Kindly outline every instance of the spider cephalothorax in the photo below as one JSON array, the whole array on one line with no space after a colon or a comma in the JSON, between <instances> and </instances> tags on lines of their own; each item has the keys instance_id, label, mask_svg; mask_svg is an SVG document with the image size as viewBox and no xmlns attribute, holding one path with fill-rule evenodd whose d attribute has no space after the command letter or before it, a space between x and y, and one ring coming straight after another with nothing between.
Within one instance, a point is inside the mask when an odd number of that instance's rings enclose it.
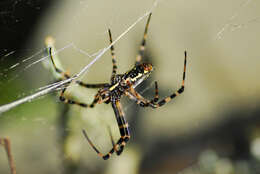
<instances>
[{"instance_id":1,"label":"spider cephalothorax","mask_svg":"<svg viewBox=\"0 0 260 174\"><path fill-rule=\"evenodd\" d=\"M110 83L108 87L105 87L99 90L97 95L98 101L99 104L104 102L108 104L111 100L116 101L114 100L119 100L126 90L129 90L129 86L133 86L134 89L137 86L144 80L149 76L153 69L152 65L148 63L145 63L135 66L125 74L117 74L111 77L111 85Z\"/></svg>"},{"instance_id":2,"label":"spider cephalothorax","mask_svg":"<svg viewBox=\"0 0 260 174\"><path fill-rule=\"evenodd\" d=\"M150 100L145 98L135 90L138 85L146 79L147 79L153 70L152 64L148 63L141 63L141 59L142 59L145 48L148 27L151 16L150 14L146 24L144 35L141 44L140 48L139 53L136 58L135 65L132 69L123 74L116 74L117 68L113 44L111 47L112 62L113 66L111 79L110 83L92 84L87 84L80 81L76 81L79 85L88 88L101 88L95 96L93 102L90 104L83 103L73 100L66 98L64 95L66 88L63 89L60 96L60 101L70 104L75 104L82 107L88 107L92 108L98 103L106 103L106 104L110 103L114 111L120 133L120 139L115 143L111 135L111 139L113 146L111 150L106 154L102 154L95 146L89 138L85 130L83 130L83 133L89 143L96 152L104 159L108 159L115 151L117 155L120 155L123 150L125 145L130 138L130 134L127 121L125 119L123 110L121 106L120 100L122 96L126 96L135 101L139 106L143 107L147 107L158 108L162 106L180 94L184 91L184 86L186 67L186 59L187 55L185 50L184 57L184 65L183 78L181 86L178 90L167 97L159 101L158 88L157 82L155 82L155 97ZM50 56L55 69L59 73L63 74L64 78L71 78L68 74L64 73L59 69L55 65L52 57ZM111 45L112 43L112 36L110 30L108 30ZM50 55L51 55L51 48L50 51Z\"/></svg>"}]
</instances>

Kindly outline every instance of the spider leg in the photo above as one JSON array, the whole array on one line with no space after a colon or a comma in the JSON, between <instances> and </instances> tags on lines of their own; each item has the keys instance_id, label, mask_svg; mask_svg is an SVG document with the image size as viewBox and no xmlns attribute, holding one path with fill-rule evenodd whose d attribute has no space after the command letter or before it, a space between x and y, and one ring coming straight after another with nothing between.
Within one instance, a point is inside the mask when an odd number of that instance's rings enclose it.
<instances>
[{"instance_id":1,"label":"spider leg","mask_svg":"<svg viewBox=\"0 0 260 174\"><path fill-rule=\"evenodd\" d=\"M114 148L118 150L116 151L117 155L120 155L123 151L124 147L129 140L130 139L130 135L129 126L127 122L124 117L125 114L124 114L120 101L115 101L117 102L112 102L112 107L114 111L117 121L120 133L120 138L117 142Z\"/></svg>"},{"instance_id":2,"label":"spider leg","mask_svg":"<svg viewBox=\"0 0 260 174\"><path fill-rule=\"evenodd\" d=\"M114 49L114 47L115 46L111 45L111 47L110 47L112 59L112 63L113 67L112 72L112 76L115 76L116 74L117 69L116 60ZM110 45L111 43L112 45L113 40L112 42L112 36L111 31L109 28L108 30L110 42Z\"/></svg>"},{"instance_id":3,"label":"spider leg","mask_svg":"<svg viewBox=\"0 0 260 174\"><path fill-rule=\"evenodd\" d=\"M61 80L63 79L67 79L71 77L70 76L67 72L63 72L61 69L57 68L56 64L54 62L52 54L52 49L50 46L49 51L49 53L51 60L52 63L56 72L60 74L61 74L62 77ZM77 80L76 83L83 87L88 88L102 88L107 86L110 85L106 83L94 84L87 84L81 81Z\"/></svg>"},{"instance_id":4,"label":"spider leg","mask_svg":"<svg viewBox=\"0 0 260 174\"><path fill-rule=\"evenodd\" d=\"M112 147L115 147L115 143L113 139L113 138L110 127L107 127L109 134L112 145Z\"/></svg>"},{"instance_id":5,"label":"spider leg","mask_svg":"<svg viewBox=\"0 0 260 174\"><path fill-rule=\"evenodd\" d=\"M66 79L70 78L69 74L65 72L64 72L60 69L58 68L54 62L52 54L52 49L53 48L49 47L49 53L51 60L52 63L54 68L57 73L61 74L63 80L65 77Z\"/></svg>"},{"instance_id":6,"label":"spider leg","mask_svg":"<svg viewBox=\"0 0 260 174\"><path fill-rule=\"evenodd\" d=\"M158 101L159 99L158 85L157 81L155 81L155 95L153 100L152 100L154 103Z\"/></svg>"},{"instance_id":7,"label":"spider leg","mask_svg":"<svg viewBox=\"0 0 260 174\"><path fill-rule=\"evenodd\" d=\"M11 144L9 139L7 138L0 138L0 145L3 145L7 154L9 165L11 172L11 174L16 174L16 168L15 166L13 157L11 151L11 147L10 143Z\"/></svg>"},{"instance_id":8,"label":"spider leg","mask_svg":"<svg viewBox=\"0 0 260 174\"><path fill-rule=\"evenodd\" d=\"M171 100L175 98L177 96L184 92L184 87L185 87L184 85L185 81L186 69L187 57L187 53L185 50L184 55L184 64L183 77L181 85L181 87L176 91L167 97L161 100L155 105L149 105L152 107L157 108L162 106L167 103Z\"/></svg>"},{"instance_id":9,"label":"spider leg","mask_svg":"<svg viewBox=\"0 0 260 174\"><path fill-rule=\"evenodd\" d=\"M144 54L145 47L146 45L146 41L147 35L149 24L151 17L152 13L150 13L146 24L144 33L143 38L143 39L140 46L138 55L136 57L135 65L139 65L141 61Z\"/></svg>"},{"instance_id":10,"label":"spider leg","mask_svg":"<svg viewBox=\"0 0 260 174\"><path fill-rule=\"evenodd\" d=\"M95 146L90 139L87 134L85 130L83 130L83 133L85 137L91 146L96 152L97 154L105 160L109 159L111 155L115 152L119 155L123 152L124 147L129 140L130 138L130 134L128 126L128 124L124 118L124 114L120 103L119 101L114 101L116 102L112 102L112 106L115 113L121 137L120 138L117 142L118 143L115 143L110 132L110 137L112 142L113 148L106 154L101 153Z\"/></svg>"},{"instance_id":11,"label":"spider leg","mask_svg":"<svg viewBox=\"0 0 260 174\"><path fill-rule=\"evenodd\" d=\"M83 129L82 131L86 139L91 146L96 152L97 154L105 160L107 159L114 153L115 149L113 148L106 154L101 153L95 146L90 139L87 134L85 130ZM113 142L112 143L113 145Z\"/></svg>"},{"instance_id":12,"label":"spider leg","mask_svg":"<svg viewBox=\"0 0 260 174\"><path fill-rule=\"evenodd\" d=\"M88 88L103 88L109 86L109 84L107 83L91 84L88 84L81 81L76 81L76 83L83 87Z\"/></svg>"},{"instance_id":13,"label":"spider leg","mask_svg":"<svg viewBox=\"0 0 260 174\"><path fill-rule=\"evenodd\" d=\"M95 96L93 102L90 104L88 104L76 101L65 97L64 95L67 88L64 88L61 93L59 98L61 102L67 103L70 104L74 104L82 107L89 108L87 107L92 108L97 104L98 100L97 95Z\"/></svg>"},{"instance_id":14,"label":"spider leg","mask_svg":"<svg viewBox=\"0 0 260 174\"><path fill-rule=\"evenodd\" d=\"M155 84L156 88L155 96L153 100L150 100L146 99L142 96L131 86L130 86L129 90L124 93L128 96L128 97L132 99L139 105L143 107L147 107L149 106L153 108L157 108L162 106L167 103L171 100L175 98L175 97L179 95L183 92L184 92L184 88L186 68L187 57L187 53L185 50L184 55L184 65L183 78L181 86L179 89L167 97L161 100L157 103L158 99L158 88L157 84Z\"/></svg>"},{"instance_id":15,"label":"spider leg","mask_svg":"<svg viewBox=\"0 0 260 174\"><path fill-rule=\"evenodd\" d=\"M141 95L132 87L130 87L128 91L125 91L125 95L128 96L128 97L136 102L136 104L140 105L142 107L146 107L150 105L150 104L154 104L154 102L153 102L156 98L155 96L153 100L150 100L146 99Z\"/></svg>"},{"instance_id":16,"label":"spider leg","mask_svg":"<svg viewBox=\"0 0 260 174\"><path fill-rule=\"evenodd\" d=\"M149 104L147 103L155 103L159 100L158 85L157 81L155 81L155 95L153 99L152 100L148 100L143 97L133 88L131 84L128 85L130 86L128 91L125 91L125 93L123 93L131 99L134 100L137 104L142 106L147 105Z\"/></svg>"}]
</instances>

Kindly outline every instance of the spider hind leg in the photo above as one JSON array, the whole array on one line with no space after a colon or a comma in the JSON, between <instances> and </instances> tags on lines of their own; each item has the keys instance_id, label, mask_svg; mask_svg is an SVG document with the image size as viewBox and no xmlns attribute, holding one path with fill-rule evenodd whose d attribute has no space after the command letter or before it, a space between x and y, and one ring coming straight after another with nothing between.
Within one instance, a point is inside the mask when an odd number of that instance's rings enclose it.
<instances>
[{"instance_id":1,"label":"spider hind leg","mask_svg":"<svg viewBox=\"0 0 260 174\"><path fill-rule=\"evenodd\" d=\"M114 110L118 125L120 133L121 136L117 142L116 144L113 139L110 131L109 131L112 144L112 149L106 154L101 153L92 142L84 129L82 130L84 135L86 139L90 145L96 152L97 154L105 160L109 159L114 152L116 152L117 155L119 155L123 152L124 148L124 147L129 140L130 138L130 134L128 126L128 124L124 118L124 115L122 110L121 105L119 101L114 101L116 102L112 102L112 106Z\"/></svg>"},{"instance_id":2,"label":"spider hind leg","mask_svg":"<svg viewBox=\"0 0 260 174\"><path fill-rule=\"evenodd\" d=\"M86 139L91 146L96 152L97 154L105 160L109 159L110 157L114 152L115 151L113 147L110 151L111 152L109 152L106 154L101 153L92 142L88 136L85 130L83 129L82 131ZM114 141L112 141L112 144L114 144Z\"/></svg>"}]
</instances>

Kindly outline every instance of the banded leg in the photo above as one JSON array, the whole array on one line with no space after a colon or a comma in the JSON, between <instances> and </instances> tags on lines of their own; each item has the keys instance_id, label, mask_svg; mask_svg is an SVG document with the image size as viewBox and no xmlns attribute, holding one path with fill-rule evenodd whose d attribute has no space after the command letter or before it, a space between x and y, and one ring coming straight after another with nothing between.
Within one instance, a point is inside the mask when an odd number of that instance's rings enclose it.
<instances>
[{"instance_id":1,"label":"banded leg","mask_svg":"<svg viewBox=\"0 0 260 174\"><path fill-rule=\"evenodd\" d=\"M112 77L116 75L117 68L115 54L114 50L114 46L113 45L110 47L112 59L112 67L113 65L112 73ZM110 42L111 45L113 41L112 40L112 35L110 29L108 29L109 36Z\"/></svg>"},{"instance_id":2,"label":"banded leg","mask_svg":"<svg viewBox=\"0 0 260 174\"><path fill-rule=\"evenodd\" d=\"M101 153L95 146L90 139L87 134L85 130L84 129L82 130L83 134L90 145L96 152L97 154L105 160L106 160L114 153L115 149L113 148L106 154ZM113 146L114 144L114 142L112 141Z\"/></svg>"},{"instance_id":3,"label":"banded leg","mask_svg":"<svg viewBox=\"0 0 260 174\"><path fill-rule=\"evenodd\" d=\"M74 104L82 107L89 108L87 107L92 108L97 104L98 100L97 95L95 96L93 102L90 104L88 104L76 101L65 97L64 95L67 88L64 88L61 93L59 98L61 102L67 103L70 104Z\"/></svg>"},{"instance_id":4,"label":"banded leg","mask_svg":"<svg viewBox=\"0 0 260 174\"><path fill-rule=\"evenodd\" d=\"M129 98L133 100L139 105L143 107L145 106L143 105L148 105L148 103L155 103L159 100L158 85L157 81L155 81L155 95L153 99L152 100L148 100L141 96L132 86L133 85L127 84L130 86L128 91L124 91L126 92L124 94L129 97Z\"/></svg>"},{"instance_id":5,"label":"banded leg","mask_svg":"<svg viewBox=\"0 0 260 174\"><path fill-rule=\"evenodd\" d=\"M184 64L183 77L182 81L181 86L178 90L169 96L159 101L155 106L155 108L161 107L162 106L167 103L171 100L175 98L177 96L184 92L184 89L185 85L184 87L186 72L187 57L187 53L185 50L184 55Z\"/></svg>"},{"instance_id":6,"label":"banded leg","mask_svg":"<svg viewBox=\"0 0 260 174\"><path fill-rule=\"evenodd\" d=\"M158 85L157 81L155 81L155 96L153 100L152 100L154 103L158 101L159 99Z\"/></svg>"},{"instance_id":7,"label":"banded leg","mask_svg":"<svg viewBox=\"0 0 260 174\"><path fill-rule=\"evenodd\" d=\"M56 72L60 74L61 74L62 77L61 80L70 78L70 75L67 73L62 71L61 69L57 68L56 64L54 62L52 54L52 49L50 46L49 51L49 53L51 60L52 63ZM106 83L94 84L87 84L81 81L77 80L76 83L83 87L88 88L102 88L107 86L110 85Z\"/></svg>"},{"instance_id":8,"label":"banded leg","mask_svg":"<svg viewBox=\"0 0 260 174\"><path fill-rule=\"evenodd\" d=\"M11 151L11 147L10 143L11 144L9 139L7 138L0 138L0 145L3 145L7 154L9 165L11 172L11 174L16 174L16 168L15 166L13 157Z\"/></svg>"},{"instance_id":9,"label":"banded leg","mask_svg":"<svg viewBox=\"0 0 260 174\"><path fill-rule=\"evenodd\" d=\"M119 101L113 102L112 101L112 106L115 113L121 137L120 138L115 145L111 135L110 136L112 142L113 148L106 154L101 153L95 146L89 138L85 130L83 130L83 133L85 137L91 146L96 152L97 154L105 160L109 159L111 155L115 152L119 155L123 152L124 147L129 140L130 138L130 134L128 126L128 124L124 118L124 115L120 102Z\"/></svg>"},{"instance_id":10,"label":"banded leg","mask_svg":"<svg viewBox=\"0 0 260 174\"><path fill-rule=\"evenodd\" d=\"M141 61L143 56L144 56L144 52L146 44L147 33L148 31L149 24L151 17L152 13L150 13L146 24L144 33L143 38L143 39L140 46L138 55L136 57L135 65L139 65Z\"/></svg>"},{"instance_id":11,"label":"banded leg","mask_svg":"<svg viewBox=\"0 0 260 174\"><path fill-rule=\"evenodd\" d=\"M146 107L152 104L154 104L153 100L157 97L153 97L155 98L152 100L145 99L142 95L137 92L133 87L130 87L128 91L125 91L125 95L128 96L128 97L136 102L136 104L140 105L142 107Z\"/></svg>"},{"instance_id":12,"label":"banded leg","mask_svg":"<svg viewBox=\"0 0 260 174\"><path fill-rule=\"evenodd\" d=\"M171 100L175 98L175 97L179 95L183 92L184 92L184 87L186 72L187 54L186 50L184 53L184 62L183 79L181 85L181 86L177 91L173 93L169 96L161 100L157 103L154 102L154 100L157 100L155 96L155 99L153 100L150 100L146 99L143 97L132 87L129 88L128 93L127 95L132 97L129 97L137 102L136 103L143 107L145 107L149 106L153 108L157 108L162 106L167 103ZM156 88L158 88L157 86Z\"/></svg>"},{"instance_id":13,"label":"banded leg","mask_svg":"<svg viewBox=\"0 0 260 174\"><path fill-rule=\"evenodd\" d=\"M56 72L60 74L61 74L63 80L65 77L66 79L70 78L69 74L65 72L64 73L61 69L57 68L56 64L54 62L52 54L52 49L50 46L49 51L49 53L51 60L52 63Z\"/></svg>"},{"instance_id":14,"label":"banded leg","mask_svg":"<svg viewBox=\"0 0 260 174\"><path fill-rule=\"evenodd\" d=\"M130 135L129 126L127 122L124 117L125 114L124 113L122 107L119 101L114 102L116 103L112 102L113 111L114 110L118 125L121 137L120 138L117 142L115 146L115 149L117 149L117 155L120 155L123 151L124 147L129 140L130 139Z\"/></svg>"},{"instance_id":15,"label":"banded leg","mask_svg":"<svg viewBox=\"0 0 260 174\"><path fill-rule=\"evenodd\" d=\"M108 83L104 83L94 84L88 84L81 81L76 81L76 83L83 87L88 88L102 88L110 86L109 85Z\"/></svg>"},{"instance_id":16,"label":"banded leg","mask_svg":"<svg viewBox=\"0 0 260 174\"><path fill-rule=\"evenodd\" d=\"M110 127L107 127L109 134L112 145L112 147L115 147L115 143L113 139L112 133Z\"/></svg>"}]
</instances>

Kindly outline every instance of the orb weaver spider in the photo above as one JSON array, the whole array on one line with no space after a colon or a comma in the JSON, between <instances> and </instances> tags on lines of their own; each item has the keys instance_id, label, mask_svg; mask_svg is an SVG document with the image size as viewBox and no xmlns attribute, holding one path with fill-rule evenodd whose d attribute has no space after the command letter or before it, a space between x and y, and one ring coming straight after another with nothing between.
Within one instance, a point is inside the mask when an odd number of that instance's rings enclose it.
<instances>
[{"instance_id":1,"label":"orb weaver spider","mask_svg":"<svg viewBox=\"0 0 260 174\"><path fill-rule=\"evenodd\" d=\"M158 108L162 106L180 94L184 91L184 86L186 67L186 62L187 54L185 50L184 55L184 65L183 78L181 86L178 90L167 97L159 101L158 86L156 81L155 84L155 97L151 100L145 98L135 90L135 87L144 81L152 73L153 69L152 64L148 63L141 63L145 48L148 28L151 17L151 13L150 13L146 24L142 42L135 62L135 66L124 74L117 74L117 70L116 59L114 51L114 46L112 45L110 49L111 51L113 68L112 69L112 74L110 83L92 84L87 84L80 81L76 81L77 84L83 87L88 88L101 88L94 97L93 103L88 104L69 99L64 96L66 90L66 86L62 91L59 98L63 102L69 104L77 105L81 107L89 108L93 108L97 104L105 103L107 104L111 103L113 109L115 114L120 133L120 139L115 143L110 133L110 137L112 142L112 149L106 154L101 153L92 142L84 129L82 130L85 137L88 142L95 151L101 157L105 160L109 159L115 151L118 156L122 153L127 142L129 141L130 137L129 125L125 119L124 114L122 107L120 103L120 99L122 96L126 96L135 101L139 106L143 107L147 107ZM49 52L51 60L56 72L61 74L65 78L71 78L68 74L57 68L54 63L50 47ZM112 35L110 29L108 29L110 43L112 43Z\"/></svg>"}]
</instances>

